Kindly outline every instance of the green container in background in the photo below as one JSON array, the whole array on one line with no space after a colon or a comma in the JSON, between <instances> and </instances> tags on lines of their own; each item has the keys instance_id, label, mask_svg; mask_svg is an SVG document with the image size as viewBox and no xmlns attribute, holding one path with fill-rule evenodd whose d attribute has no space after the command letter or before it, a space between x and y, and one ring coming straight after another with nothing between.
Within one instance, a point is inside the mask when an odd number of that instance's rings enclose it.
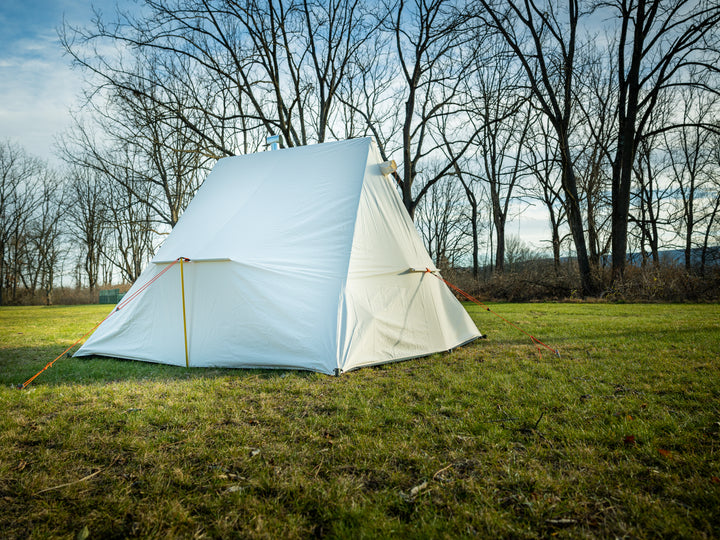
<instances>
[{"instance_id":1,"label":"green container in background","mask_svg":"<svg viewBox=\"0 0 720 540\"><path fill-rule=\"evenodd\" d=\"M99 304L117 304L121 300L125 293L121 293L117 287L116 289L99 290Z\"/></svg>"}]
</instances>

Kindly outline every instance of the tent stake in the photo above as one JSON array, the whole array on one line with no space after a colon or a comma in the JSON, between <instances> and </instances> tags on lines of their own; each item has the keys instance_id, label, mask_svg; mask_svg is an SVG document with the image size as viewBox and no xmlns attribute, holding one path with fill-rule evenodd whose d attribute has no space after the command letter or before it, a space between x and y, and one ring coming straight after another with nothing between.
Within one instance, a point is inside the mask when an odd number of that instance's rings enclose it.
<instances>
[{"instance_id":1,"label":"tent stake","mask_svg":"<svg viewBox=\"0 0 720 540\"><path fill-rule=\"evenodd\" d=\"M185 293L184 288L184 275L183 264L184 258L180 257L181 282L182 300L183 316L184 338L186 368L189 368L189 360L187 340L186 315Z\"/></svg>"}]
</instances>

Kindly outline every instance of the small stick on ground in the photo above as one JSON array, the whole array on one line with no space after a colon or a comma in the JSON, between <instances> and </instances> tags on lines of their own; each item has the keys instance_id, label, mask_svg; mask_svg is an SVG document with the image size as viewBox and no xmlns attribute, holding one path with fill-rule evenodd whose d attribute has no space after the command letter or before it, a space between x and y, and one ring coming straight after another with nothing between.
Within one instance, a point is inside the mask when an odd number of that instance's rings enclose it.
<instances>
[{"instance_id":1,"label":"small stick on ground","mask_svg":"<svg viewBox=\"0 0 720 540\"><path fill-rule=\"evenodd\" d=\"M43 489L37 492L36 495L46 492L59 489L70 486L74 484L80 483L88 480L96 476L109 468L119 459L117 455L113 460L108 466L104 467L95 472L80 479L74 481L59 485Z\"/></svg>"}]
</instances>

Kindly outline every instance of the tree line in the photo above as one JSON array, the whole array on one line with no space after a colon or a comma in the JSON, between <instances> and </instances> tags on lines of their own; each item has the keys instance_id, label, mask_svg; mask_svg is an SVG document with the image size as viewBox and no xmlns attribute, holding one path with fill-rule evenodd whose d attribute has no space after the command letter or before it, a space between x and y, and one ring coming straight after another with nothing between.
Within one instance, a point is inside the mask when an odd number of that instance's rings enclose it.
<instances>
[{"instance_id":1,"label":"tree line","mask_svg":"<svg viewBox=\"0 0 720 540\"><path fill-rule=\"evenodd\" d=\"M517 244L505 227L525 205L544 207L550 232L547 243L557 270L564 252L573 254L579 268L579 291L591 296L623 278L629 254L638 254L643 264L660 264L660 251L669 245L682 247L688 270L704 271L719 238L720 136L719 110L720 4L703 0L556 0L432 0L363 2L359 0L145 0L108 14L97 12L90 26L60 28L61 42L86 84L74 127L62 136L57 149L67 167L62 174L38 173L38 163L26 155L21 161L36 172L15 167L1 191L36 208L24 222L12 216L21 209L2 199L0 281L11 296L14 286L51 287L64 252L31 246L33 233L49 240L53 214L59 237L73 238L74 272L92 288L110 275L133 281L161 238L172 228L217 158L264 150L265 137L278 134L286 147L372 135L384 158L398 161L397 188L437 265L470 267L475 277L484 264L501 274ZM6 143L0 156L5 166L21 150Z\"/></svg>"}]
</instances>

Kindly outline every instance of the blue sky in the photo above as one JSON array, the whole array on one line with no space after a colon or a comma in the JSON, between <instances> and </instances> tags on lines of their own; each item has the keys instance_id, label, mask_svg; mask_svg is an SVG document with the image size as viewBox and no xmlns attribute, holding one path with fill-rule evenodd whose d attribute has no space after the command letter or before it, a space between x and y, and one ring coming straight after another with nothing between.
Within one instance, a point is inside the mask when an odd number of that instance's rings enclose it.
<instances>
[{"instance_id":1,"label":"blue sky","mask_svg":"<svg viewBox=\"0 0 720 540\"><path fill-rule=\"evenodd\" d=\"M57 29L63 25L63 18L75 25L87 25L93 16L92 5L99 6L105 13L113 10L114 0L0 0L0 140L9 139L20 144L30 153L45 159L52 159L52 149L54 141L71 123L70 108L76 104L81 87L81 74L70 68L70 61L64 54L58 38Z\"/></svg>"},{"instance_id":2,"label":"blue sky","mask_svg":"<svg viewBox=\"0 0 720 540\"><path fill-rule=\"evenodd\" d=\"M58 31L64 20L75 26L87 26L93 17L93 5L111 17L117 2L122 6L132 5L134 0L35 0L0 0L0 140L9 139L23 146L29 153L55 164L60 163L53 153L54 142L73 124L70 109L78 106L82 83L82 73L73 69L59 42ZM538 208L530 208L523 216L523 220L512 220L508 225L508 234L520 234L524 239L532 241L548 237L546 219L538 214Z\"/></svg>"}]
</instances>

